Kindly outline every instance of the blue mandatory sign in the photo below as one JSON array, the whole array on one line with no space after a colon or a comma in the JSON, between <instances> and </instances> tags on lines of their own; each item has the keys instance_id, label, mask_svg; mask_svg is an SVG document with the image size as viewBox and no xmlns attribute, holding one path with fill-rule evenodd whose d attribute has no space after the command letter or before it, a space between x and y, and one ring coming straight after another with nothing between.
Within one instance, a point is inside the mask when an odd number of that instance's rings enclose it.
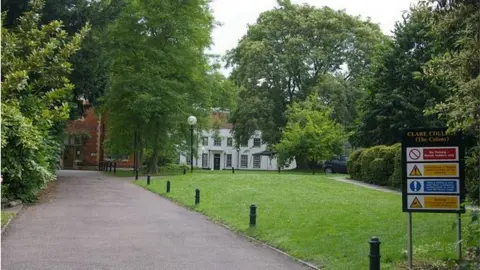
<instances>
[{"instance_id":1,"label":"blue mandatory sign","mask_svg":"<svg viewBox=\"0 0 480 270\"><path fill-rule=\"evenodd\" d=\"M410 183L410 189L415 192L418 191L420 191L422 186L420 182L418 181L414 181Z\"/></svg>"},{"instance_id":2,"label":"blue mandatory sign","mask_svg":"<svg viewBox=\"0 0 480 270\"><path fill-rule=\"evenodd\" d=\"M445 192L457 192L457 181L452 180L450 181L438 181L430 180L424 182L424 191L427 192L440 192L438 193Z\"/></svg>"}]
</instances>

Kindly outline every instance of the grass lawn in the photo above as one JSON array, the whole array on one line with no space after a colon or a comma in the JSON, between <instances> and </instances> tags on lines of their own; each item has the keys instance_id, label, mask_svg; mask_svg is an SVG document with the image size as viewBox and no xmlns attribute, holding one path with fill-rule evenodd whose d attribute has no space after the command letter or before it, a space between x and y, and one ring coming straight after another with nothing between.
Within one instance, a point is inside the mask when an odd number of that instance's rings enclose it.
<instances>
[{"instance_id":1,"label":"grass lawn","mask_svg":"<svg viewBox=\"0 0 480 270\"><path fill-rule=\"evenodd\" d=\"M1 228L3 229L6 225L10 219L12 219L15 215L15 213L7 212L1 212Z\"/></svg>"},{"instance_id":2,"label":"grass lawn","mask_svg":"<svg viewBox=\"0 0 480 270\"><path fill-rule=\"evenodd\" d=\"M118 177L134 177L135 175L132 169L127 169L121 168L123 169L118 169L114 175L112 168L112 172L102 172L105 174ZM234 172L237 174L273 174L277 175L279 171L269 171L247 170L238 170L238 169ZM168 176L183 175L183 170L174 170L176 171L168 170L163 170L160 167L160 172L157 174L151 174L151 176ZM213 173L218 174L232 174L231 170L222 170L213 172L210 170L194 169L194 173L211 174ZM283 173L303 175L310 175L313 173L308 170L291 170L287 171L281 171L281 175ZM139 176L146 176L146 172L142 170L139 171ZM322 170L316 170L315 175L324 174ZM337 176L334 174L332 174L332 177ZM187 170L187 173L190 173L190 170Z\"/></svg>"},{"instance_id":3,"label":"grass lawn","mask_svg":"<svg viewBox=\"0 0 480 270\"><path fill-rule=\"evenodd\" d=\"M138 184L189 207L194 206L194 189L198 187L201 191L201 202L195 209L220 222L281 249L296 257L330 269L367 269L369 248L368 241L372 236L378 236L381 241L382 269L393 269L394 265L406 260L406 216L401 209L401 196L394 194L381 192L329 179L324 175L257 173L196 173L157 179L153 178L151 186L146 187L146 181L137 181ZM413 214L414 260L443 260L455 257L455 247L454 214ZM248 229L249 215L249 206L254 202L257 206L257 226L253 229ZM171 193L165 194L166 180L171 180Z\"/></svg>"}]
</instances>

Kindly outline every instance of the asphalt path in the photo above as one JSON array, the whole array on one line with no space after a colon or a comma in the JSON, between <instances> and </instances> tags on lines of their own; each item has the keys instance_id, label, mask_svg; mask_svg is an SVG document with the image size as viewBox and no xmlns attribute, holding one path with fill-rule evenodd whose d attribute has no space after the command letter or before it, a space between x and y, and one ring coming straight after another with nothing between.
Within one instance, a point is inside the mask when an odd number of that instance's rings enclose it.
<instances>
[{"instance_id":1,"label":"asphalt path","mask_svg":"<svg viewBox=\"0 0 480 270\"><path fill-rule=\"evenodd\" d=\"M37 204L24 208L12 222L2 236L1 270L56 269L62 270L75 269L195 269L221 270L240 269L250 270L259 269L294 269L309 269L288 257L268 248L250 241L214 223L201 214L185 209L173 203L127 181L105 176L98 172L80 171L60 171L56 182L46 196Z\"/></svg>"}]
</instances>

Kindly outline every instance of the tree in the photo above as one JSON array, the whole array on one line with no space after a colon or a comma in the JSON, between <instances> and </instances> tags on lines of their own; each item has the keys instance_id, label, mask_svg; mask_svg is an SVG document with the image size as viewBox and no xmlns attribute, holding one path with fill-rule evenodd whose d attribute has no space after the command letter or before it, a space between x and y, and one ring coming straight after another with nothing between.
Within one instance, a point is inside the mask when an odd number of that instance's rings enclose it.
<instances>
[{"instance_id":1,"label":"tree","mask_svg":"<svg viewBox=\"0 0 480 270\"><path fill-rule=\"evenodd\" d=\"M232 67L231 79L242 88L237 108L232 118L235 141L242 142L248 140L255 130L261 130L263 141L272 145L279 142L287 121L285 111L292 102L305 100L307 96L315 92L328 94L323 98L326 102L343 96L353 100L359 90L359 84L362 74L367 71L370 65L370 59L377 45L385 40L377 25L348 15L342 11L335 11L326 7L320 9L307 5L294 5L287 1L279 1L279 7L261 14L256 24L250 26L247 33L240 41L237 47L227 54L228 65ZM348 113L340 112L345 107L344 103L333 102L336 120L347 125L353 125L355 102L348 103ZM330 90L324 88L334 87Z\"/></svg>"},{"instance_id":2,"label":"tree","mask_svg":"<svg viewBox=\"0 0 480 270\"><path fill-rule=\"evenodd\" d=\"M446 93L442 84L429 79L422 76L422 67L430 60L437 51L435 38L431 32L432 23L431 14L428 9L419 6L411 9L409 13L405 15L402 22L396 24L392 41L379 48L373 67L373 72L368 76L364 78L364 85L369 91L360 104L361 114L358 120L358 125L351 140L354 145L361 146L371 146L381 144L393 144L400 141L403 128L443 126L443 122L431 116L424 115L423 111L428 108L445 99Z\"/></svg>"},{"instance_id":3,"label":"tree","mask_svg":"<svg viewBox=\"0 0 480 270\"><path fill-rule=\"evenodd\" d=\"M432 1L423 2L431 11L434 22L432 30L437 39L437 46L442 49L442 53L430 60L424 67L424 76L429 79L444 83L448 94L448 98L439 103L428 111L429 115L436 116L445 121L450 131L462 131L467 139L466 143L467 161L466 184L470 197L480 202L480 193L479 189L480 153L480 26L480 2L476 1L453 0L447 1Z\"/></svg>"},{"instance_id":4,"label":"tree","mask_svg":"<svg viewBox=\"0 0 480 270\"><path fill-rule=\"evenodd\" d=\"M291 161L297 156L306 156L313 172L315 167L319 161L330 159L335 155L341 153L344 145L343 128L331 118L332 113L331 109L323 106L317 95L312 95L305 101L299 103L295 102L289 106L287 113L287 124L279 143L274 146L277 153L279 166L283 166Z\"/></svg>"},{"instance_id":5,"label":"tree","mask_svg":"<svg viewBox=\"0 0 480 270\"><path fill-rule=\"evenodd\" d=\"M68 60L79 49L80 45L88 30L88 25L72 36L68 35L59 21L54 21L45 25L40 25L40 15L43 5L43 1L35 0L30 3L31 9L18 19L18 25L12 29L2 28L2 139L1 144L3 189L8 197L18 198L27 201L34 199L36 191L53 177L58 162L61 149L60 143L63 139L63 132L70 108L68 103L71 99L72 91L74 87L67 78L71 70L71 65Z\"/></svg>"},{"instance_id":6,"label":"tree","mask_svg":"<svg viewBox=\"0 0 480 270\"><path fill-rule=\"evenodd\" d=\"M55 20L62 21L64 25L64 29L70 36L76 33L89 22L91 29L82 42L82 48L69 58L69 61L72 65L72 71L68 76L69 80L75 85L71 99L71 104L70 117L74 119L78 118L83 112L83 98L88 100L91 104L95 105L99 104L104 93L108 82L108 72L110 64L110 59L106 51L106 42L108 35L107 27L118 15L121 9L124 4L124 0L103 0L99 1L81 0L46 0L40 20L40 24L47 24ZM2 10L6 10L7 16L4 27L11 28L17 25L17 18L28 9L28 0L6 0L2 2Z\"/></svg>"},{"instance_id":7,"label":"tree","mask_svg":"<svg viewBox=\"0 0 480 270\"><path fill-rule=\"evenodd\" d=\"M173 147L189 137L189 127L185 121L190 114L198 116L200 126L205 123L204 116L209 115L210 111L204 108L210 108L212 93L207 87L212 85L209 74L210 70L204 50L211 43L210 34L213 27L213 18L208 7L208 1L203 0L183 1L171 0L167 1L130 1L110 29L111 36L109 49L113 61L104 110L106 114L110 152L131 153L134 149L137 153L137 164L142 164L143 151L150 148L153 154L147 169L156 171L160 152L167 146Z\"/></svg>"}]
</instances>

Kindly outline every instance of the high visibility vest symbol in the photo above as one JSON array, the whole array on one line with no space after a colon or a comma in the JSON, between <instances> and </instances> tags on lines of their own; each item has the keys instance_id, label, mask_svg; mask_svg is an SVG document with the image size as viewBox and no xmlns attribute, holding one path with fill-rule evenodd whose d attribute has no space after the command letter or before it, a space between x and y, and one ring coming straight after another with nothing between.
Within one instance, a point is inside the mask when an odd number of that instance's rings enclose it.
<instances>
[{"instance_id":1,"label":"high visibility vest symbol","mask_svg":"<svg viewBox=\"0 0 480 270\"><path fill-rule=\"evenodd\" d=\"M415 165L411 171L409 175L410 176L422 176L421 172L417 166Z\"/></svg>"},{"instance_id":2,"label":"high visibility vest symbol","mask_svg":"<svg viewBox=\"0 0 480 270\"><path fill-rule=\"evenodd\" d=\"M410 206L410 208L423 208L423 207L418 198L416 197L415 197Z\"/></svg>"}]
</instances>

